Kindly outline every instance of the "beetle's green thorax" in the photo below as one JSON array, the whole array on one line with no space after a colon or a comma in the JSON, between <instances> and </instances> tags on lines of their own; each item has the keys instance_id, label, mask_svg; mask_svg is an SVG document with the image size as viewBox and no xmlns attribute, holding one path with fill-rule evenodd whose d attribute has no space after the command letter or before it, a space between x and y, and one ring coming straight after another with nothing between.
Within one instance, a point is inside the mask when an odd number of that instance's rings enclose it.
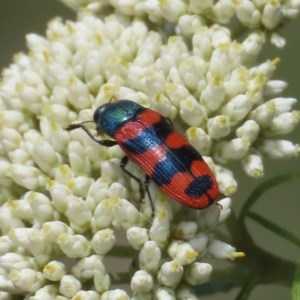
<instances>
[{"instance_id":1,"label":"beetle's green thorax","mask_svg":"<svg viewBox=\"0 0 300 300\"><path fill-rule=\"evenodd\" d=\"M96 131L101 133L102 132L113 138L117 129L123 124L134 118L139 110L144 108L142 106L132 101L128 100L118 100L120 101L107 103L97 108L94 114L93 118L96 125Z\"/></svg>"}]
</instances>

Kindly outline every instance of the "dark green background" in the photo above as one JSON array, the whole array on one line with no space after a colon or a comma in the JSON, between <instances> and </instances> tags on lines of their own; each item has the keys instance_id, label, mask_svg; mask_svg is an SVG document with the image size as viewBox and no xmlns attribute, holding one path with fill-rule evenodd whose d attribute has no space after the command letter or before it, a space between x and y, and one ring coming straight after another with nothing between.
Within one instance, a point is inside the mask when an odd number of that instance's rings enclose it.
<instances>
[{"instance_id":1,"label":"dark green background","mask_svg":"<svg viewBox=\"0 0 300 300\"><path fill-rule=\"evenodd\" d=\"M21 51L26 51L25 38L26 33L37 33L44 36L48 21L57 16L61 16L66 19L75 19L75 14L59 2L51 0L0 0L0 69L8 66L14 53ZM300 229L299 215L300 211L300 183L295 181L278 187L267 193L262 201L255 205L254 210L272 221L278 223L299 237ZM270 58L281 57L281 62L273 78L287 81L289 85L283 96L288 97L294 97L300 99L300 60L299 17L290 23L281 31L287 40L287 46L280 51L271 45L267 46L261 56L260 61ZM300 171L300 159L292 159L285 161L267 161L265 170L266 176L261 180L250 179L244 175L237 162L231 165L236 171L236 176L239 182L239 191L233 198L235 211L239 210L244 200L255 187L266 179L281 174ZM290 245L286 242L253 223L249 222L251 232L258 244L278 255L294 261L299 260L299 249ZM288 287L268 286L256 288L250 299L265 299L282 300L290 298L290 291ZM233 299L238 290L234 290L227 294L221 293L204 299ZM296 132L283 138L299 143L300 125ZM300 108L299 102L297 109Z\"/></svg>"}]
</instances>

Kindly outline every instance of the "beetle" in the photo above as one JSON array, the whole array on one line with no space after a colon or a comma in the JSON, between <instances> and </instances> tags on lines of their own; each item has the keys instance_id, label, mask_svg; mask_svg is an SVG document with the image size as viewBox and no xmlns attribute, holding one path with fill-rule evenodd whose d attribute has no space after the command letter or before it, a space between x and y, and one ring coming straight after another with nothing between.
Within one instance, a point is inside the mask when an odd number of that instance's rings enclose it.
<instances>
[{"instance_id":1,"label":"beetle","mask_svg":"<svg viewBox=\"0 0 300 300\"><path fill-rule=\"evenodd\" d=\"M154 209L148 187L149 180L151 180L169 196L175 200L186 206L197 209L202 209L208 207L215 201L219 194L218 184L213 173L196 149L179 132L175 130L170 120L153 110L144 107L136 102L129 100L121 100L114 102L109 102L97 108L94 113L93 121L96 125L96 130L97 134L105 134L113 139L97 139L89 130L84 123L74 124L69 125L66 130L70 131L81 127L94 141L103 146L110 147L118 144L125 154L121 160L120 167L130 176L138 182L140 189L141 198L143 198L146 190L152 205L152 209ZM127 170L126 168L129 158L143 169L146 174L143 182L136 176Z\"/></svg>"}]
</instances>

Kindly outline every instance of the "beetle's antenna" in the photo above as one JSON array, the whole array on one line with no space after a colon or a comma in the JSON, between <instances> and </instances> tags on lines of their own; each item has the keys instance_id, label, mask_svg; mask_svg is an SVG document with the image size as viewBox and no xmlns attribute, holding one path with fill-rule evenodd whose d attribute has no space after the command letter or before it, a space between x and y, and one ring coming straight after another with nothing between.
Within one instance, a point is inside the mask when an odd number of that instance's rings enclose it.
<instances>
[{"instance_id":1,"label":"beetle's antenna","mask_svg":"<svg viewBox=\"0 0 300 300\"><path fill-rule=\"evenodd\" d=\"M84 121L80 123L74 124L70 124L67 128L66 126L65 130L70 131L75 130L73 129L82 128L86 126L82 124L89 123L94 123L93 121L89 120L88 121Z\"/></svg>"},{"instance_id":2,"label":"beetle's antenna","mask_svg":"<svg viewBox=\"0 0 300 300\"><path fill-rule=\"evenodd\" d=\"M86 132L88 136L92 138L94 141L95 137L94 136L86 126L85 124L88 123L93 123L95 122L90 120L88 121L84 121L80 123L74 124L70 124L67 128L66 126L65 130L70 131L74 130L75 129L81 128L82 129Z\"/></svg>"}]
</instances>

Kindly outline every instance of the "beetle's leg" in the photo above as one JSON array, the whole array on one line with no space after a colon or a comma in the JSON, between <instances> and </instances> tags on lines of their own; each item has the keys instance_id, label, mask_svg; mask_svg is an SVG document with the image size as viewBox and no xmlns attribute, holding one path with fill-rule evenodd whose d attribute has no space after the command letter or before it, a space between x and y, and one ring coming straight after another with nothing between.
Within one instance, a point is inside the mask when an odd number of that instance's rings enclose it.
<instances>
[{"instance_id":1,"label":"beetle's leg","mask_svg":"<svg viewBox=\"0 0 300 300\"><path fill-rule=\"evenodd\" d=\"M100 140L96 138L84 124L80 123L78 124L72 124L65 128L68 132L69 131L79 128L83 129L90 138L99 144L106 147L110 147L116 145L117 143L116 141L110 140Z\"/></svg>"},{"instance_id":2,"label":"beetle's leg","mask_svg":"<svg viewBox=\"0 0 300 300\"><path fill-rule=\"evenodd\" d=\"M153 203L148 186L150 179L151 178L147 175L145 175L143 183L137 176L136 176L130 172L126 169L126 166L129 160L130 159L126 156L125 156L121 159L120 166L125 173L127 174L137 182L139 186L140 199L140 203L143 203L143 200L145 196L145 190L147 194L149 199L152 211L152 217L154 217L154 212L155 212Z\"/></svg>"},{"instance_id":3,"label":"beetle's leg","mask_svg":"<svg viewBox=\"0 0 300 300\"><path fill-rule=\"evenodd\" d=\"M121 160L120 165L121 169L132 178L137 182L139 186L140 200L144 198L145 194L144 186L143 185L141 180L136 176L130 172L126 169L126 165L128 164L129 158L126 156L124 156Z\"/></svg>"},{"instance_id":4,"label":"beetle's leg","mask_svg":"<svg viewBox=\"0 0 300 300\"><path fill-rule=\"evenodd\" d=\"M144 180L144 186L149 199L152 211L152 219L153 219L155 211L154 205L152 200L148 185L150 180L150 177L147 175L145 175Z\"/></svg>"}]
</instances>

